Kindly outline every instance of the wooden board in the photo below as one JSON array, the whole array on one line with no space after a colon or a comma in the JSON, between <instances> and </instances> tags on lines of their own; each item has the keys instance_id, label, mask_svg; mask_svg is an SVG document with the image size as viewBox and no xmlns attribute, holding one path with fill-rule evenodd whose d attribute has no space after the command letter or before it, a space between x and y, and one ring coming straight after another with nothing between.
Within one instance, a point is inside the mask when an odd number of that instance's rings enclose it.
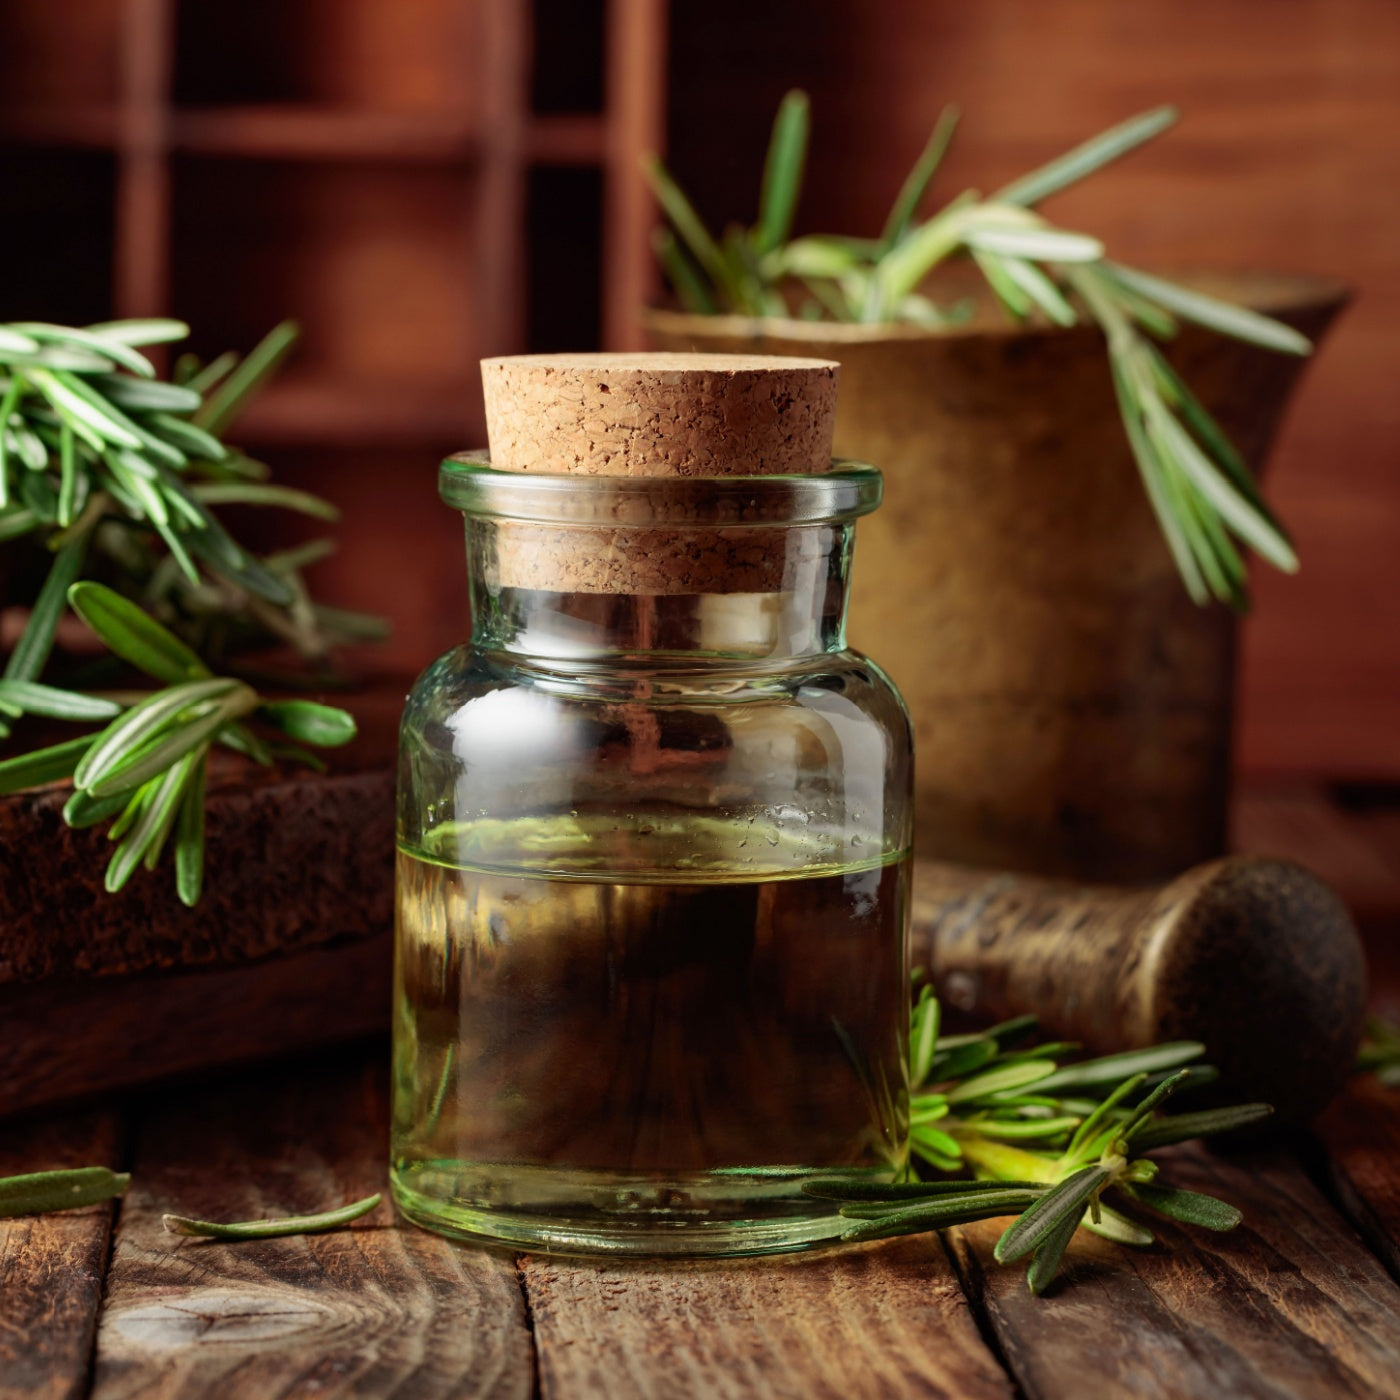
<instances>
[{"instance_id":1,"label":"wooden board","mask_svg":"<svg viewBox=\"0 0 1400 1400\"><path fill-rule=\"evenodd\" d=\"M670 1400L735 1400L754 1395L810 1400L893 1400L897 1397L958 1397L962 1400L1008 1400L1013 1391L978 1330L937 1236L839 1252L772 1260L709 1263L597 1263L524 1257L520 1265L541 1355L541 1393L549 1400L598 1395L621 1400L665 1395Z\"/></svg>"},{"instance_id":2,"label":"wooden board","mask_svg":"<svg viewBox=\"0 0 1400 1400\"><path fill-rule=\"evenodd\" d=\"M1354 1081L1347 1094L1327 1112L1317 1129L1325 1149L1330 1179L1343 1209L1371 1248L1400 1281L1400 1165L1400 1088L1384 1086L1372 1075Z\"/></svg>"},{"instance_id":3,"label":"wooden board","mask_svg":"<svg viewBox=\"0 0 1400 1400\"><path fill-rule=\"evenodd\" d=\"M108 1257L114 1207L103 1203L65 1214L0 1219L0 1400L57 1400L84 1392ZM0 1134L0 1176L79 1166L120 1167L120 1117L112 1112L11 1121Z\"/></svg>"},{"instance_id":4,"label":"wooden board","mask_svg":"<svg viewBox=\"0 0 1400 1400\"><path fill-rule=\"evenodd\" d=\"M980 1304L1016 1378L1029 1400L1074 1400L1127 1395L1176 1400L1181 1396L1314 1397L1318 1400L1395 1394L1400 1380L1400 1289L1294 1161L1280 1152L1228 1159L1195 1149L1161 1155L1173 1184L1227 1198L1245 1212L1245 1223L1226 1236L1164 1224L1158 1232L1163 1247L1145 1252L1109 1244L1081 1231L1071 1245L1064 1276L1040 1299L1029 1294L1022 1269L996 1266L990 1254L1005 1222L989 1222L949 1233L969 1290Z\"/></svg>"},{"instance_id":5,"label":"wooden board","mask_svg":"<svg viewBox=\"0 0 1400 1400\"><path fill-rule=\"evenodd\" d=\"M532 1390L533 1358L522 1296L509 1257L459 1248L396 1221L388 1202L350 1229L326 1235L232 1244L174 1237L162 1228L162 1212L241 1219L324 1210L386 1188L387 1106L383 1056L287 1066L281 1076L163 1096L140 1118L132 1151L133 1187L122 1207L95 1356L93 1394L108 1400L156 1396L260 1400L274 1394L528 1397Z\"/></svg>"}]
</instances>

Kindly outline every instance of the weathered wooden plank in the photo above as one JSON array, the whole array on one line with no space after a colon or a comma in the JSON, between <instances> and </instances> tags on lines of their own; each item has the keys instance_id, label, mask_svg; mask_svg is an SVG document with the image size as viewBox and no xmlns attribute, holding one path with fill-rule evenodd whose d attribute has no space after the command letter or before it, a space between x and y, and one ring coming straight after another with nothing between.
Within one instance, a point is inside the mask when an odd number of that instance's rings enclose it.
<instances>
[{"instance_id":1,"label":"weathered wooden plank","mask_svg":"<svg viewBox=\"0 0 1400 1400\"><path fill-rule=\"evenodd\" d=\"M1001 1227L996 1221L950 1232L952 1246L970 1288L1029 1400L1067 1400L1127 1395L1175 1400L1183 1396L1365 1398L1400 1394L1400 1290L1290 1157L1278 1152L1227 1159L1189 1150L1172 1155L1171 1181L1229 1199L1245 1212L1245 1223L1224 1237L1162 1225L1163 1247L1144 1252L1107 1244L1081 1231L1070 1248L1067 1273L1044 1298L1030 1296L1021 1267L999 1267L990 1256Z\"/></svg>"},{"instance_id":2,"label":"weathered wooden plank","mask_svg":"<svg viewBox=\"0 0 1400 1400\"><path fill-rule=\"evenodd\" d=\"M108 1255L113 1208L109 1203L70 1212L0 1219L0 1400L57 1400L84 1395ZM0 1130L0 1176L57 1168L94 1165L118 1167L120 1131L116 1116L102 1112L15 1120Z\"/></svg>"},{"instance_id":3,"label":"weathered wooden plank","mask_svg":"<svg viewBox=\"0 0 1400 1400\"><path fill-rule=\"evenodd\" d=\"M516 1272L509 1257L459 1247L395 1220L388 1202L355 1226L330 1234L241 1243L210 1242L172 1237L160 1224L164 1210L231 1220L321 1210L385 1188L386 1084L379 1053L370 1065L358 1054L342 1069L330 1059L190 1092L163 1095L140 1127L133 1150L135 1183L122 1212L98 1337L93 1392L99 1398L218 1396L222 1400L298 1395L529 1396L533 1386L533 1350Z\"/></svg>"},{"instance_id":4,"label":"weathered wooden plank","mask_svg":"<svg viewBox=\"0 0 1400 1400\"><path fill-rule=\"evenodd\" d=\"M705 1263L582 1262L533 1257L520 1260L539 1349L542 1394L549 1400L596 1396L710 1400L756 1396L810 1400L854 1400L858 1397L956 1397L960 1400L1003 1400L1013 1393L1005 1374L980 1336L954 1272L935 1237L838 1252L766 1260Z\"/></svg>"},{"instance_id":5,"label":"weathered wooden plank","mask_svg":"<svg viewBox=\"0 0 1400 1400\"><path fill-rule=\"evenodd\" d=\"M97 981L154 970L236 966L380 932L392 923L393 853L393 768L387 763L361 771L318 774L272 772L222 754L210 778L205 891L197 908L188 910L177 899L168 859L156 872L139 872L117 896L103 890L103 876L111 850L104 828L70 829L60 815L72 788L62 783L0 800L0 984L79 978Z\"/></svg>"},{"instance_id":6,"label":"weathered wooden plank","mask_svg":"<svg viewBox=\"0 0 1400 1400\"><path fill-rule=\"evenodd\" d=\"M376 936L231 969L152 976L59 981L0 988L0 1115L41 1103L313 1047L387 1028L392 936L387 929Z\"/></svg>"},{"instance_id":7,"label":"weathered wooden plank","mask_svg":"<svg viewBox=\"0 0 1400 1400\"><path fill-rule=\"evenodd\" d=\"M1400 1281L1400 1088L1386 1088L1371 1075L1355 1079L1345 1095L1333 1105L1318 1124L1318 1132L1328 1151L1330 1174L1343 1209L1371 1248Z\"/></svg>"}]
</instances>

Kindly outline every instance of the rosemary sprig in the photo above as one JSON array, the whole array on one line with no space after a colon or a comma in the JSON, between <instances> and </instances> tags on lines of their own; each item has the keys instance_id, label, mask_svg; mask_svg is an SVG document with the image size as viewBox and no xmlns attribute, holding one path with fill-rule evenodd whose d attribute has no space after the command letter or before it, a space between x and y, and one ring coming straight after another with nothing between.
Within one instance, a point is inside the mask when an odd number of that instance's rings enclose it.
<instances>
[{"instance_id":1,"label":"rosemary sprig","mask_svg":"<svg viewBox=\"0 0 1400 1400\"><path fill-rule=\"evenodd\" d=\"M967 317L966 305L939 307L920 287L938 264L962 256L976 264L1000 304L1016 320L1038 317L1066 327L1090 319L1104 332L1119 411L1144 487L1185 587L1199 605L1214 598L1242 610L1248 603L1242 544L1285 572L1296 572L1298 560L1286 532L1266 506L1246 464L1213 418L1156 347L1185 320L1280 353L1307 355L1309 340L1276 320L1109 261L1099 239L1055 227L1034 209L1039 203L1141 146L1175 124L1176 110L1164 106L1135 116L985 198L968 189L923 223L915 218L954 134L958 112L947 107L895 201L878 240L824 235L789 238L802 184L808 143L809 110L806 95L795 90L782 99L765 162L759 217L752 229L732 226L716 241L670 173L654 158L645 168L670 228L657 232L656 252L683 306L699 314L729 312L758 317L788 317L790 288L805 288L799 317L865 323L905 321L937 329Z\"/></svg>"},{"instance_id":2,"label":"rosemary sprig","mask_svg":"<svg viewBox=\"0 0 1400 1400\"><path fill-rule=\"evenodd\" d=\"M66 823L78 829L115 817L109 836L118 843L107 867L105 886L110 893L122 889L140 864L153 870L173 832L175 840L177 893L191 907L200 897L203 873L203 806L208 755L220 743L266 765L273 761L270 749L245 722L259 721L298 742L326 748L347 743L357 732L353 718L343 710L303 700L268 701L239 679L214 676L197 655L133 603L103 585L85 581L69 588L68 603L113 653L166 685L128 704L32 683L0 681L0 704L13 718L27 712L74 720L110 719L104 730L0 762L0 794L70 776L75 790L63 809ZM281 752L314 762L298 748Z\"/></svg>"},{"instance_id":3,"label":"rosemary sprig","mask_svg":"<svg viewBox=\"0 0 1400 1400\"><path fill-rule=\"evenodd\" d=\"M803 1184L807 1194L840 1203L840 1215L851 1222L839 1237L846 1241L877 1239L1013 1215L994 1252L1000 1263L1031 1257L1027 1281L1033 1292L1043 1292L1057 1273L1068 1243L1079 1226L1119 1243L1146 1247L1156 1239L1149 1227L1103 1200L1108 1192L1127 1211L1136 1208L1205 1228L1227 1230L1240 1222L1240 1212L1222 1201L1162 1183L1158 1166L1143 1155L1154 1149L1261 1122L1273 1112L1269 1105L1251 1104L1173 1116L1160 1111L1175 1093L1214 1078L1208 1067L1196 1065L1205 1047L1187 1041L1062 1065L1070 1045L1025 1046L1035 1030L1035 1018L1020 1018L975 1035L941 1037L939 1004L925 984L912 1007L908 1054L910 1079L909 1144L920 1179L907 1169L888 1185L817 1176ZM888 1125L880 1124L881 1141L892 1136Z\"/></svg>"},{"instance_id":4,"label":"rosemary sprig","mask_svg":"<svg viewBox=\"0 0 1400 1400\"><path fill-rule=\"evenodd\" d=\"M300 572L331 550L323 540L261 559L234 540L214 513L225 506L272 506L334 521L335 508L314 495L269 483L267 468L225 445L220 437L293 346L298 331L290 322L276 328L245 358L226 355L207 366L183 356L170 383L160 380L140 347L182 339L189 329L177 320L152 319L75 328L32 322L0 326L0 538L48 558L46 573L0 682L0 740L26 715L107 726L80 738L0 759L0 794L72 776L76 790L63 811L70 826L89 826L111 818L115 849L105 875L108 890L120 890L141 863L152 869L173 838L178 895L193 905L202 887L206 766L211 746L221 743L267 765L279 756L318 767L321 761L299 745L332 746L349 740L355 723L344 711L303 701L268 701L237 676L216 676L235 648L283 641L319 666L336 643L384 635L380 621L314 603ZM71 608L116 656L163 683L165 688L135 699L92 693L48 674L59 623ZM259 721L297 743L273 747L248 725ZM99 572L115 589L90 581Z\"/></svg>"},{"instance_id":5,"label":"rosemary sprig","mask_svg":"<svg viewBox=\"0 0 1400 1400\"><path fill-rule=\"evenodd\" d=\"M223 1223L200 1220L167 1213L162 1217L165 1230L171 1233L220 1240L264 1239L332 1231L371 1212L380 1204L382 1196L378 1193L334 1210L311 1215L242 1222Z\"/></svg>"},{"instance_id":6,"label":"rosemary sprig","mask_svg":"<svg viewBox=\"0 0 1400 1400\"><path fill-rule=\"evenodd\" d=\"M18 1175L0 1179L0 1218L68 1210L108 1200L121 1195L130 1183L129 1174L114 1172L104 1167L84 1167Z\"/></svg>"}]
</instances>

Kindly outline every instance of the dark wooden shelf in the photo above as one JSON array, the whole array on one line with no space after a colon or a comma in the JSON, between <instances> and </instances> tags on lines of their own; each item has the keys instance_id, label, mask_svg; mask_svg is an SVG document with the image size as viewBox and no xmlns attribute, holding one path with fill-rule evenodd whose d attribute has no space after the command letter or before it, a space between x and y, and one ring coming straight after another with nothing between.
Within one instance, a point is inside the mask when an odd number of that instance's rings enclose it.
<instances>
[{"instance_id":1,"label":"dark wooden shelf","mask_svg":"<svg viewBox=\"0 0 1400 1400\"><path fill-rule=\"evenodd\" d=\"M122 142L122 111L117 106L102 104L27 104L0 109L0 142L40 146L61 146L115 150Z\"/></svg>"},{"instance_id":2,"label":"dark wooden shelf","mask_svg":"<svg viewBox=\"0 0 1400 1400\"><path fill-rule=\"evenodd\" d=\"M475 382L426 388L416 384L360 384L291 376L273 385L251 405L239 424L236 437L249 444L339 446L370 444L390 446L453 442L466 446L486 441L479 389Z\"/></svg>"},{"instance_id":3,"label":"dark wooden shelf","mask_svg":"<svg viewBox=\"0 0 1400 1400\"><path fill-rule=\"evenodd\" d=\"M309 105L261 105L177 110L171 117L170 142L174 150L196 154L295 160L354 160L461 161L477 156L481 145L474 121L466 113L428 113L361 110Z\"/></svg>"},{"instance_id":4,"label":"dark wooden shelf","mask_svg":"<svg viewBox=\"0 0 1400 1400\"><path fill-rule=\"evenodd\" d=\"M603 165L607 159L608 130L605 119L599 114L565 114L533 117L527 128L527 155L533 163L544 165Z\"/></svg>"}]
</instances>

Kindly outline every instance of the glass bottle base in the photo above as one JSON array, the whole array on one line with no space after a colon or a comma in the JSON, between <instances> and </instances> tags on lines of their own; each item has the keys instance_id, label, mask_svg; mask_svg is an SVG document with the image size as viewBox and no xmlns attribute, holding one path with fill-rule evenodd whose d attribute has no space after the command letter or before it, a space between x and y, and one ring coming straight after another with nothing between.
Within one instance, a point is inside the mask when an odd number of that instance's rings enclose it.
<instances>
[{"instance_id":1,"label":"glass bottle base","mask_svg":"<svg viewBox=\"0 0 1400 1400\"><path fill-rule=\"evenodd\" d=\"M557 1255L695 1258L747 1256L803 1250L835 1242L848 1224L834 1205L802 1196L796 1182L817 1173L794 1169L711 1172L663 1183L653 1175L478 1166L462 1163L415 1163L390 1170L391 1189L398 1208L410 1222L449 1237ZM871 1172L851 1171L852 1179L869 1180Z\"/></svg>"}]
</instances>

